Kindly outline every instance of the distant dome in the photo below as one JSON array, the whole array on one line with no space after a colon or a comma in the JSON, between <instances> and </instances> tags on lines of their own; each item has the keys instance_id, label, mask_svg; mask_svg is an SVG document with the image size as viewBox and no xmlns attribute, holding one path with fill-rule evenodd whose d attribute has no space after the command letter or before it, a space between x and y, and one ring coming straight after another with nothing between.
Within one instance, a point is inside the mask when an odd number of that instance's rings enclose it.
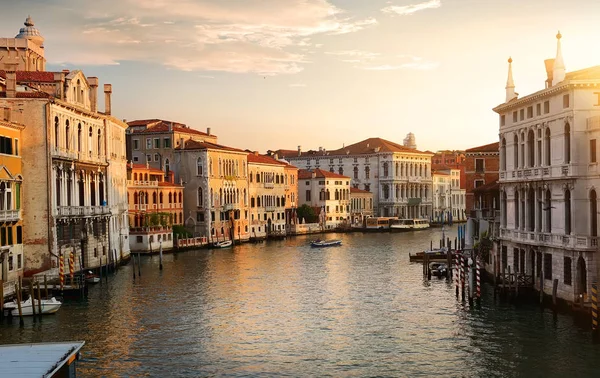
<instances>
[{"instance_id":1,"label":"distant dome","mask_svg":"<svg viewBox=\"0 0 600 378\"><path fill-rule=\"evenodd\" d=\"M25 27L20 29L19 34L14 38L19 38L26 39L30 40L40 46L42 46L44 39L39 30L35 28L34 23L29 15L24 23Z\"/></svg>"}]
</instances>

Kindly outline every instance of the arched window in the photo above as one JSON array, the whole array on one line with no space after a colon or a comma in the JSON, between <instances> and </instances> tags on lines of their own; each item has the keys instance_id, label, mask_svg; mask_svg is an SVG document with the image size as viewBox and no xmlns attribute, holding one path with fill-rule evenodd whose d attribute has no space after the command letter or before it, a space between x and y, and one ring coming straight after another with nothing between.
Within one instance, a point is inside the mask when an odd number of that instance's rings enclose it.
<instances>
[{"instance_id":1,"label":"arched window","mask_svg":"<svg viewBox=\"0 0 600 378\"><path fill-rule=\"evenodd\" d=\"M395 176L399 176L400 175L399 164L400 163L396 162L395 167Z\"/></svg>"},{"instance_id":2,"label":"arched window","mask_svg":"<svg viewBox=\"0 0 600 378\"><path fill-rule=\"evenodd\" d=\"M356 165L353 169L353 173L354 179L358 179L358 168Z\"/></svg>"},{"instance_id":3,"label":"arched window","mask_svg":"<svg viewBox=\"0 0 600 378\"><path fill-rule=\"evenodd\" d=\"M173 197L171 192L169 192L168 196L168 200L169 204L172 204L173 201Z\"/></svg>"},{"instance_id":4,"label":"arched window","mask_svg":"<svg viewBox=\"0 0 600 378\"><path fill-rule=\"evenodd\" d=\"M98 182L99 187L98 192L99 190L99 204L100 206L104 206L105 205L104 192L104 181L103 176L101 173L99 176L99 184Z\"/></svg>"},{"instance_id":5,"label":"arched window","mask_svg":"<svg viewBox=\"0 0 600 378\"><path fill-rule=\"evenodd\" d=\"M261 182L260 178L260 174L258 172L256 175L256 183L260 183Z\"/></svg>"},{"instance_id":6,"label":"arched window","mask_svg":"<svg viewBox=\"0 0 600 378\"><path fill-rule=\"evenodd\" d=\"M535 142L535 135L533 130L529 130L528 132L527 141L527 148L528 152L527 153L528 167L534 167L535 159L535 154L534 150Z\"/></svg>"},{"instance_id":7,"label":"arched window","mask_svg":"<svg viewBox=\"0 0 600 378\"><path fill-rule=\"evenodd\" d=\"M203 191L202 187L200 187L198 188L197 197L197 206L199 207L203 207Z\"/></svg>"},{"instance_id":8,"label":"arched window","mask_svg":"<svg viewBox=\"0 0 600 378\"><path fill-rule=\"evenodd\" d=\"M571 234L571 198L570 190L567 189L565 192L564 199L565 224L565 234L567 235Z\"/></svg>"},{"instance_id":9,"label":"arched window","mask_svg":"<svg viewBox=\"0 0 600 378\"><path fill-rule=\"evenodd\" d=\"M546 223L545 232L550 233L552 232L552 226L551 221L552 209L551 194L550 190L546 190L545 196L545 200L544 209L546 213L545 214L545 219Z\"/></svg>"},{"instance_id":10,"label":"arched window","mask_svg":"<svg viewBox=\"0 0 600 378\"><path fill-rule=\"evenodd\" d=\"M570 165L571 161L571 141L570 130L570 126L568 123L565 125L564 132L564 141L565 159L565 163Z\"/></svg>"},{"instance_id":11,"label":"arched window","mask_svg":"<svg viewBox=\"0 0 600 378\"><path fill-rule=\"evenodd\" d=\"M500 151L501 166L501 170L505 171L506 169L506 139L503 137L502 139Z\"/></svg>"},{"instance_id":12,"label":"arched window","mask_svg":"<svg viewBox=\"0 0 600 378\"><path fill-rule=\"evenodd\" d=\"M544 143L545 161L545 165L550 167L551 163L551 140L550 129L548 126L545 131Z\"/></svg>"},{"instance_id":13,"label":"arched window","mask_svg":"<svg viewBox=\"0 0 600 378\"><path fill-rule=\"evenodd\" d=\"M163 204L163 192L160 192L159 195L159 203L162 204Z\"/></svg>"},{"instance_id":14,"label":"arched window","mask_svg":"<svg viewBox=\"0 0 600 378\"><path fill-rule=\"evenodd\" d=\"M518 159L518 137L516 133L515 134L513 140L513 168L514 170L518 169L518 164L519 166Z\"/></svg>"},{"instance_id":15,"label":"arched window","mask_svg":"<svg viewBox=\"0 0 600 378\"><path fill-rule=\"evenodd\" d=\"M170 171L170 163L168 158L166 158L165 161L165 166L164 168L166 173L169 173Z\"/></svg>"},{"instance_id":16,"label":"arched window","mask_svg":"<svg viewBox=\"0 0 600 378\"><path fill-rule=\"evenodd\" d=\"M519 222L520 216L519 218L520 209L519 192L516 188L515 190L514 199L514 219L515 227L514 227L517 231L519 228Z\"/></svg>"},{"instance_id":17,"label":"arched window","mask_svg":"<svg viewBox=\"0 0 600 378\"><path fill-rule=\"evenodd\" d=\"M384 162L383 167L383 176L386 177L387 177L389 173L388 164L387 162Z\"/></svg>"},{"instance_id":18,"label":"arched window","mask_svg":"<svg viewBox=\"0 0 600 378\"><path fill-rule=\"evenodd\" d=\"M59 146L59 118L57 117L55 117L54 122L55 120L54 128L55 146L57 149Z\"/></svg>"},{"instance_id":19,"label":"arched window","mask_svg":"<svg viewBox=\"0 0 600 378\"><path fill-rule=\"evenodd\" d=\"M598 215L597 202L597 197L596 192L593 188L590 192L590 197L589 195L590 203L590 225L591 231L590 229L591 236L595 236L594 237L598 236L598 230L597 219Z\"/></svg>"},{"instance_id":20,"label":"arched window","mask_svg":"<svg viewBox=\"0 0 600 378\"><path fill-rule=\"evenodd\" d=\"M92 206L96 206L96 184L94 175L92 175L90 185L90 200L91 198L90 205Z\"/></svg>"},{"instance_id":21,"label":"arched window","mask_svg":"<svg viewBox=\"0 0 600 378\"><path fill-rule=\"evenodd\" d=\"M203 174L203 168L202 159L199 157L197 160L197 174L198 176L202 176Z\"/></svg>"},{"instance_id":22,"label":"arched window","mask_svg":"<svg viewBox=\"0 0 600 378\"><path fill-rule=\"evenodd\" d=\"M384 185L383 186L383 195L385 199L389 199L389 186L390 185L386 184Z\"/></svg>"},{"instance_id":23,"label":"arched window","mask_svg":"<svg viewBox=\"0 0 600 378\"><path fill-rule=\"evenodd\" d=\"M502 192L501 203L501 223L503 227L506 227L507 221L507 197L506 192Z\"/></svg>"},{"instance_id":24,"label":"arched window","mask_svg":"<svg viewBox=\"0 0 600 378\"><path fill-rule=\"evenodd\" d=\"M259 195L257 198L257 207L261 207L261 198Z\"/></svg>"},{"instance_id":25,"label":"arched window","mask_svg":"<svg viewBox=\"0 0 600 378\"><path fill-rule=\"evenodd\" d=\"M344 174L343 167L339 167L338 171L340 175L343 175Z\"/></svg>"},{"instance_id":26,"label":"arched window","mask_svg":"<svg viewBox=\"0 0 600 378\"><path fill-rule=\"evenodd\" d=\"M152 194L152 198L153 204L156 204L157 202L157 196L156 192L153 192Z\"/></svg>"},{"instance_id":27,"label":"arched window","mask_svg":"<svg viewBox=\"0 0 600 378\"><path fill-rule=\"evenodd\" d=\"M93 132L92 127L89 127L88 140L89 153L91 154L92 153L93 145L92 139L93 137Z\"/></svg>"},{"instance_id":28,"label":"arched window","mask_svg":"<svg viewBox=\"0 0 600 378\"><path fill-rule=\"evenodd\" d=\"M78 150L78 152L81 152L82 150L82 127L80 122L78 125L77 146Z\"/></svg>"},{"instance_id":29,"label":"arched window","mask_svg":"<svg viewBox=\"0 0 600 378\"><path fill-rule=\"evenodd\" d=\"M65 148L68 150L70 147L70 127L69 122L67 119L65 122Z\"/></svg>"},{"instance_id":30,"label":"arched window","mask_svg":"<svg viewBox=\"0 0 600 378\"><path fill-rule=\"evenodd\" d=\"M368 179L370 178L370 168L371 167L367 166L365 168L365 178Z\"/></svg>"},{"instance_id":31,"label":"arched window","mask_svg":"<svg viewBox=\"0 0 600 378\"><path fill-rule=\"evenodd\" d=\"M102 139L101 130L98 130L97 143L97 151L98 155L102 155Z\"/></svg>"},{"instance_id":32,"label":"arched window","mask_svg":"<svg viewBox=\"0 0 600 378\"><path fill-rule=\"evenodd\" d=\"M178 203L182 203L182 192L179 192L178 197ZM181 218L180 221L181 223Z\"/></svg>"}]
</instances>

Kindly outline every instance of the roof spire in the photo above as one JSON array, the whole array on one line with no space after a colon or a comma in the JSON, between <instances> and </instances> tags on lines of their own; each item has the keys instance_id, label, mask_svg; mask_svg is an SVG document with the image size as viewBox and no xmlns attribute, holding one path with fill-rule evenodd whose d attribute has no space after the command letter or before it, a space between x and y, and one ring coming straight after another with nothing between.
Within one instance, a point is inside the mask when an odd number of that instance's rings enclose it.
<instances>
[{"instance_id":1,"label":"roof spire","mask_svg":"<svg viewBox=\"0 0 600 378\"><path fill-rule=\"evenodd\" d=\"M557 40L557 51L553 69L553 77L552 84L553 86L561 82L565 79L566 72L565 71L565 67L562 54L561 45L561 40L562 36L559 30L556 36Z\"/></svg>"},{"instance_id":2,"label":"roof spire","mask_svg":"<svg viewBox=\"0 0 600 378\"><path fill-rule=\"evenodd\" d=\"M505 90L506 88L506 102L508 102L512 100L513 99L518 97L518 95L519 94L515 93L515 87L513 79L512 68L512 61L513 61L511 57L509 57L508 62L508 76L506 85Z\"/></svg>"}]
</instances>

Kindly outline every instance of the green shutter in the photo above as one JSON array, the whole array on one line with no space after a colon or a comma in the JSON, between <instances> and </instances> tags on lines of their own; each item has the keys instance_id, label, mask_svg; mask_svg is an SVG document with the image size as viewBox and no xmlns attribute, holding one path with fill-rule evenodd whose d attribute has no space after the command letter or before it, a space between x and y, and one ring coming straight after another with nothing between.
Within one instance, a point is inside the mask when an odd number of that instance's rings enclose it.
<instances>
[{"instance_id":1,"label":"green shutter","mask_svg":"<svg viewBox=\"0 0 600 378\"><path fill-rule=\"evenodd\" d=\"M15 187L16 195L16 209L19 210L20 208L20 188L21 184L20 183L16 183Z\"/></svg>"}]
</instances>

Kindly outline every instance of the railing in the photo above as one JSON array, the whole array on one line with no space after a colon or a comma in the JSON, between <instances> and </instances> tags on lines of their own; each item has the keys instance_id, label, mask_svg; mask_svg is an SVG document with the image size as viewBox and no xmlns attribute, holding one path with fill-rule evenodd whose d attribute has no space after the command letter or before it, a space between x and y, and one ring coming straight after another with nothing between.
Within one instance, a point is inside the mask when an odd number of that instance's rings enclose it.
<instances>
[{"instance_id":1,"label":"railing","mask_svg":"<svg viewBox=\"0 0 600 378\"><path fill-rule=\"evenodd\" d=\"M539 180L548 178L547 175L551 178L561 178L565 176L570 176L574 174L573 168L569 165L556 165L549 167L541 167L535 168L517 169L512 171L500 172L499 175L500 179L509 181L513 179Z\"/></svg>"},{"instance_id":2,"label":"railing","mask_svg":"<svg viewBox=\"0 0 600 378\"><path fill-rule=\"evenodd\" d=\"M158 181L156 180L149 181L131 180L127 180L127 185L130 186L158 186Z\"/></svg>"},{"instance_id":3,"label":"railing","mask_svg":"<svg viewBox=\"0 0 600 378\"><path fill-rule=\"evenodd\" d=\"M18 221L21 217L20 210L0 210L0 221L6 222L9 221Z\"/></svg>"},{"instance_id":4,"label":"railing","mask_svg":"<svg viewBox=\"0 0 600 378\"><path fill-rule=\"evenodd\" d=\"M134 210L144 211L147 210L147 205L145 204L134 204Z\"/></svg>"},{"instance_id":5,"label":"railing","mask_svg":"<svg viewBox=\"0 0 600 378\"><path fill-rule=\"evenodd\" d=\"M237 204L232 203L228 204L224 204L223 206L223 209L226 211L239 209L239 205Z\"/></svg>"},{"instance_id":6,"label":"railing","mask_svg":"<svg viewBox=\"0 0 600 378\"><path fill-rule=\"evenodd\" d=\"M275 187L273 186L276 185L272 182L264 182L264 187L267 188L271 189Z\"/></svg>"},{"instance_id":7,"label":"railing","mask_svg":"<svg viewBox=\"0 0 600 378\"><path fill-rule=\"evenodd\" d=\"M97 215L110 214L110 208L107 206L60 206L56 208L58 209L57 214L59 216L90 216Z\"/></svg>"},{"instance_id":8,"label":"railing","mask_svg":"<svg viewBox=\"0 0 600 378\"><path fill-rule=\"evenodd\" d=\"M277 207L275 206L265 206L265 211L269 212L273 212L277 210Z\"/></svg>"},{"instance_id":9,"label":"railing","mask_svg":"<svg viewBox=\"0 0 600 378\"><path fill-rule=\"evenodd\" d=\"M534 244L539 244L561 248L566 247L580 249L596 249L598 246L598 237L594 236L579 236L573 235L555 234L544 232L524 232L520 230L514 230L503 228L500 229L500 234L503 239L529 243Z\"/></svg>"}]
</instances>

